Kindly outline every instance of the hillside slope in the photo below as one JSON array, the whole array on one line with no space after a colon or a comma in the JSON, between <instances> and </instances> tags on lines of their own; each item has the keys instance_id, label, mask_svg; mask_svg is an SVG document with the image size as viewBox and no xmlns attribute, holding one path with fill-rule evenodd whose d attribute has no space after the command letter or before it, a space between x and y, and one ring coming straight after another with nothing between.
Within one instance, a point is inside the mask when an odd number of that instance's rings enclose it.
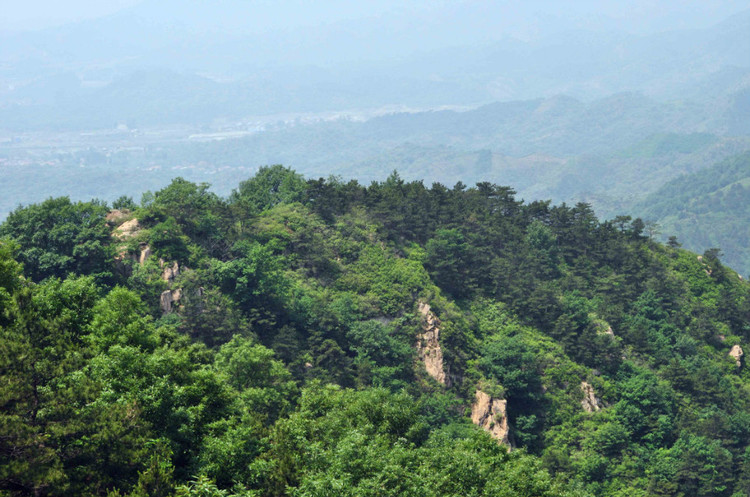
<instances>
[{"instance_id":1,"label":"hillside slope","mask_svg":"<svg viewBox=\"0 0 750 497\"><path fill-rule=\"evenodd\" d=\"M10 495L250 496L630 496L678 495L731 497L749 492L750 376L743 355L750 337L750 287L709 251L702 256L651 241L640 218L598 222L589 205L561 206L517 201L511 188L480 182L474 187L406 182L395 174L366 188L355 181L310 180L276 165L239 184L227 199L180 178L136 204L125 196L111 206L98 202L75 203L63 197L16 209L0 227L0 488Z\"/></svg>"},{"instance_id":2,"label":"hillside slope","mask_svg":"<svg viewBox=\"0 0 750 497\"><path fill-rule=\"evenodd\" d=\"M727 263L747 277L750 273L750 153L744 153L721 162L707 169L672 180L638 204L633 210L645 218L657 220L661 226L663 236L675 236L687 247L692 249L713 247L720 248Z\"/></svg>"}]
</instances>

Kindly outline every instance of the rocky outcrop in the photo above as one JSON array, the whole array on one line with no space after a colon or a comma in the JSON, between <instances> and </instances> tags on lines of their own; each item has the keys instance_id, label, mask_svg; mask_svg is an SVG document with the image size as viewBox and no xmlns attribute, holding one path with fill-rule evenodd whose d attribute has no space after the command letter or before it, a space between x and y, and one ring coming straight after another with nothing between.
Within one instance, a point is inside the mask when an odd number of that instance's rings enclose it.
<instances>
[{"instance_id":1,"label":"rocky outcrop","mask_svg":"<svg viewBox=\"0 0 750 497\"><path fill-rule=\"evenodd\" d=\"M131 264L125 264L126 259L143 265L152 254L152 250L148 244L141 242L137 254L131 252L127 242L140 234L142 230L137 218L133 218L119 224L112 232L112 237L119 240L118 254L115 258L118 268L125 276L129 276L132 270ZM166 282L168 288L160 296L160 307L165 315L172 312L175 304L182 296L182 289L172 289L172 285L180 273L179 263L175 262L169 265L160 259L159 263L162 268L162 280ZM107 222L113 224L130 215L129 211L112 210L107 216Z\"/></svg>"},{"instance_id":2,"label":"rocky outcrop","mask_svg":"<svg viewBox=\"0 0 750 497\"><path fill-rule=\"evenodd\" d=\"M147 245L142 244L139 254L131 254L127 241L137 236L141 231L141 227L136 217L121 223L119 222L130 215L129 211L112 210L107 214L106 219L108 224L113 225L120 223L111 233L112 238L120 242L117 248L117 254L115 257L116 266L118 271L125 276L130 276L132 269L130 265L124 262L128 260L142 264L147 259L151 252Z\"/></svg>"},{"instance_id":3,"label":"rocky outcrop","mask_svg":"<svg viewBox=\"0 0 750 497\"><path fill-rule=\"evenodd\" d=\"M173 311L173 307L175 302L179 301L182 296L182 289L172 289L172 286L176 279L180 274L180 268L178 262L174 262L170 265L160 259L158 264L163 268L162 275L162 279L170 289L162 292L160 299L160 305L164 314L168 314ZM203 290L201 287L198 291L198 295L202 295Z\"/></svg>"},{"instance_id":4,"label":"rocky outcrop","mask_svg":"<svg viewBox=\"0 0 750 497\"><path fill-rule=\"evenodd\" d=\"M147 245L142 245L140 248L140 252L138 260L139 264L144 264L147 259L151 256L152 252L149 246Z\"/></svg>"},{"instance_id":5,"label":"rocky outcrop","mask_svg":"<svg viewBox=\"0 0 750 497\"><path fill-rule=\"evenodd\" d=\"M127 221L118 226L113 232L113 236L122 240L127 240L134 237L140 233L141 228L137 219L133 217L133 219Z\"/></svg>"},{"instance_id":6,"label":"rocky outcrop","mask_svg":"<svg viewBox=\"0 0 750 497\"><path fill-rule=\"evenodd\" d=\"M738 368L742 367L742 357L744 356L744 352L740 345L734 345L731 349L728 355L734 359Z\"/></svg>"},{"instance_id":7,"label":"rocky outcrop","mask_svg":"<svg viewBox=\"0 0 750 497\"><path fill-rule=\"evenodd\" d=\"M177 289L175 290L166 290L161 294L160 299L160 306L162 310L163 314L168 314L172 312L174 304L179 301L182 295L182 289Z\"/></svg>"},{"instance_id":8,"label":"rocky outcrop","mask_svg":"<svg viewBox=\"0 0 750 497\"><path fill-rule=\"evenodd\" d=\"M130 253L127 244L123 244L118 247L118 253L114 258L116 267L119 272L126 277L129 277L132 273L132 264L125 264L126 261L131 261L143 265L152 254L152 252L149 246L145 244L140 245L138 253Z\"/></svg>"},{"instance_id":9,"label":"rocky outcrop","mask_svg":"<svg viewBox=\"0 0 750 497\"><path fill-rule=\"evenodd\" d=\"M174 262L171 266L167 265L162 261L160 259L160 264L164 267L162 275L162 279L169 284L170 284L179 276L180 272L179 266L177 262Z\"/></svg>"},{"instance_id":10,"label":"rocky outcrop","mask_svg":"<svg viewBox=\"0 0 750 497\"><path fill-rule=\"evenodd\" d=\"M423 302L418 302L418 309L422 317L422 326L423 332L419 335L416 347L419 360L424 363L427 373L442 385L450 386L450 382L445 372L442 350L440 345L439 338L440 331L439 326L439 321L431 309L429 305Z\"/></svg>"},{"instance_id":11,"label":"rocky outcrop","mask_svg":"<svg viewBox=\"0 0 750 497\"><path fill-rule=\"evenodd\" d=\"M601 409L601 400L596 396L592 385L585 381L583 381L580 386L584 396L581 402L582 407L585 411L590 413L597 411Z\"/></svg>"},{"instance_id":12,"label":"rocky outcrop","mask_svg":"<svg viewBox=\"0 0 750 497\"><path fill-rule=\"evenodd\" d=\"M500 443L510 448L511 444L509 434L509 425L506 412L507 410L507 402L505 399L493 398L489 395L481 390L477 390L475 394L475 402L472 404L471 417L472 422L486 431Z\"/></svg>"}]
</instances>

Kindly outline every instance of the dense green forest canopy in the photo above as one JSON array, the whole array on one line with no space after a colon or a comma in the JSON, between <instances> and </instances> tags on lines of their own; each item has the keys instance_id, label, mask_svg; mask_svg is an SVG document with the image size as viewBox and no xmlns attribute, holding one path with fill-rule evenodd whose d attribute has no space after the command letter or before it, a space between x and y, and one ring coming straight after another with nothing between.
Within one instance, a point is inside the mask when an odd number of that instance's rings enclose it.
<instances>
[{"instance_id":1,"label":"dense green forest canopy","mask_svg":"<svg viewBox=\"0 0 750 497\"><path fill-rule=\"evenodd\" d=\"M600 223L589 206L517 201L511 188L488 183L445 185L403 181L397 174L368 186L335 178L307 180L288 168L273 165L240 184L227 199L182 178L136 202L124 196L111 205L58 198L14 210L0 228L0 495L224 496L741 496L750 493L750 376L741 353L750 338L750 288L710 250L700 255L654 241L645 222L625 216Z\"/></svg>"}]
</instances>

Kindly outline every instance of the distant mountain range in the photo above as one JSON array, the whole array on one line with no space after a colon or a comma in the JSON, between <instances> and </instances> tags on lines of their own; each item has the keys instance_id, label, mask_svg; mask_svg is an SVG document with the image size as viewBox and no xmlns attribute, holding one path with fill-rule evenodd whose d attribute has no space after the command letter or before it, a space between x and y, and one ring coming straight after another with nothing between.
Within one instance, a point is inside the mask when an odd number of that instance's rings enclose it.
<instances>
[{"instance_id":1,"label":"distant mountain range","mask_svg":"<svg viewBox=\"0 0 750 497\"><path fill-rule=\"evenodd\" d=\"M394 4L370 5L368 18L349 19L350 11L344 8L339 16L316 11L319 17L333 19L330 23L309 27L316 19L305 21L303 1L281 25L275 7L263 1L243 20L238 2L224 1L223 9L198 1L186 8L169 2L148 2L108 17L41 31L0 38L0 114L3 128L14 130L112 127L119 122L131 122L139 126L207 122L213 119L290 112L373 108L391 104L431 107L529 99L564 94L587 101L625 91L637 91L661 100L727 99L750 86L750 9L711 28L676 31L644 36L612 32L566 31L526 42L491 33L493 22L511 32L509 19L500 20L479 2L469 2L461 13L448 3L430 8L421 3L394 12ZM488 19L471 33L471 26L485 15ZM198 19L207 19L201 31Z\"/></svg>"}]
</instances>

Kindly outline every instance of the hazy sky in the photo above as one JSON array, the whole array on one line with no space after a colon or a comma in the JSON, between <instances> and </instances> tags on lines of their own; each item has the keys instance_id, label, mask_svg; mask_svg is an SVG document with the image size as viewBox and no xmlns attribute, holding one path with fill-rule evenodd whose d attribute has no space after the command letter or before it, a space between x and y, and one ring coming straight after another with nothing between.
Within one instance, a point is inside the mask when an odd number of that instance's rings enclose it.
<instances>
[{"instance_id":1,"label":"hazy sky","mask_svg":"<svg viewBox=\"0 0 750 497\"><path fill-rule=\"evenodd\" d=\"M83 19L95 17L112 13L122 8L139 3L142 0L21 0L0 0L0 29L7 30L17 30L36 29Z\"/></svg>"},{"instance_id":2,"label":"hazy sky","mask_svg":"<svg viewBox=\"0 0 750 497\"><path fill-rule=\"evenodd\" d=\"M534 12L535 17L545 19L565 19L571 23L571 27L596 28L602 26L607 29L616 26L627 31L644 33L677 28L706 27L742 10L750 8L750 0L594 0L475 0L470 3L511 11L522 5L525 12ZM13 31L36 29L109 14L126 7L141 3L145 0L27 0L0 0L0 30ZM358 13L353 6L363 5L362 15L370 15L380 2L353 1L345 3L348 17ZM311 13L327 2L323 0L307 2ZM443 4L457 4L466 3L459 0L434 0ZM184 0L183 6L187 9L194 0ZM258 2L264 0L245 0L248 6ZM285 0L276 0L282 6ZM394 5L394 1L381 3ZM428 2L414 2L424 5ZM401 5L411 5L411 1ZM294 2L297 8L300 2Z\"/></svg>"}]
</instances>

